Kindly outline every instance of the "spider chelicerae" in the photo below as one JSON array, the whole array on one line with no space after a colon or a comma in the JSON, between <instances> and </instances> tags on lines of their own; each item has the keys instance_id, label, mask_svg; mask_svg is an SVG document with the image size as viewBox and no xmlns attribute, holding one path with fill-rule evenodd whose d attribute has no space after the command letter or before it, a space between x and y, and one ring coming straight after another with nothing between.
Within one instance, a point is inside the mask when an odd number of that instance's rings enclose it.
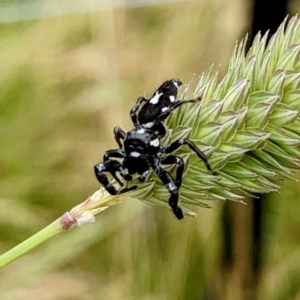
<instances>
[{"instance_id":1,"label":"spider chelicerae","mask_svg":"<svg viewBox=\"0 0 300 300\"><path fill-rule=\"evenodd\" d=\"M183 83L178 79L169 79L160 86L149 99L142 97L138 98L135 104L130 111L130 116L135 128L127 133L118 126L113 129L114 136L119 148L106 151L103 157L103 161L94 167L95 173L98 180L111 195L121 194L137 188L136 185L124 188L120 177L127 181L131 181L133 174L137 173L141 182L145 181L150 172L150 167L163 183L170 194L169 203L177 219L183 219L183 214L182 209L178 206L179 196L179 191L182 181L182 177L184 169L184 163L181 157L170 154L183 145L187 145L205 164L208 171L215 175L216 173L212 170L204 153L192 142L188 139L184 138L179 139L166 146L162 146L160 141L166 134L166 129L163 123L168 116L177 108L184 104L200 101L200 99L182 100L177 100L178 87ZM162 165L177 165L176 176L175 181L172 177L169 172L163 169ZM104 173L109 173L121 187L118 191L113 184Z\"/></svg>"}]
</instances>

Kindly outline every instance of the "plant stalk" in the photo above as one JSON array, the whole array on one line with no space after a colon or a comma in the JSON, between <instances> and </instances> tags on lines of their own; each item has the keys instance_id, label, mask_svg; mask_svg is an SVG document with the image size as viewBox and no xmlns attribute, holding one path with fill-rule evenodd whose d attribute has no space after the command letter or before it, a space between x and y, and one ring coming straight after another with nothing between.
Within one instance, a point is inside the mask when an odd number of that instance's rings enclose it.
<instances>
[{"instance_id":1,"label":"plant stalk","mask_svg":"<svg viewBox=\"0 0 300 300\"><path fill-rule=\"evenodd\" d=\"M40 231L29 238L10 250L0 256L0 269L4 267L15 260L19 257L26 253L40 244L49 239L53 236L59 233L64 230L63 226L59 218L49 225Z\"/></svg>"}]
</instances>

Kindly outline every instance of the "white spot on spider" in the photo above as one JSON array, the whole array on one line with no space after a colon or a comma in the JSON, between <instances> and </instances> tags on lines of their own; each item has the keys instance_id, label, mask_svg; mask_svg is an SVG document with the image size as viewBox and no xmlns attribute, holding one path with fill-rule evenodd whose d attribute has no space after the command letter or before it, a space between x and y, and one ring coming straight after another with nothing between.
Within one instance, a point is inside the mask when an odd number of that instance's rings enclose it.
<instances>
[{"instance_id":1,"label":"white spot on spider","mask_svg":"<svg viewBox=\"0 0 300 300\"><path fill-rule=\"evenodd\" d=\"M136 132L140 134L141 134L145 133L145 129L143 128L139 129L136 131Z\"/></svg>"},{"instance_id":2,"label":"white spot on spider","mask_svg":"<svg viewBox=\"0 0 300 300\"><path fill-rule=\"evenodd\" d=\"M147 128L151 128L154 124L154 122L149 122L145 124L143 124L143 127Z\"/></svg>"},{"instance_id":3,"label":"white spot on spider","mask_svg":"<svg viewBox=\"0 0 300 300\"><path fill-rule=\"evenodd\" d=\"M105 168L103 164L102 163L95 166L95 168L96 168L98 172L102 172Z\"/></svg>"},{"instance_id":4,"label":"white spot on spider","mask_svg":"<svg viewBox=\"0 0 300 300\"><path fill-rule=\"evenodd\" d=\"M159 140L157 139L150 141L150 145L154 147L158 147L159 145Z\"/></svg>"},{"instance_id":5,"label":"white spot on spider","mask_svg":"<svg viewBox=\"0 0 300 300\"><path fill-rule=\"evenodd\" d=\"M169 97L170 101L173 102L175 101L175 97L176 96L172 95L170 96Z\"/></svg>"},{"instance_id":6,"label":"white spot on spider","mask_svg":"<svg viewBox=\"0 0 300 300\"><path fill-rule=\"evenodd\" d=\"M167 111L168 109L168 107L164 107L160 110L163 112Z\"/></svg>"},{"instance_id":7,"label":"white spot on spider","mask_svg":"<svg viewBox=\"0 0 300 300\"><path fill-rule=\"evenodd\" d=\"M139 152L133 151L134 152L130 152L129 156L134 157L139 157L141 154Z\"/></svg>"},{"instance_id":8,"label":"white spot on spider","mask_svg":"<svg viewBox=\"0 0 300 300\"><path fill-rule=\"evenodd\" d=\"M160 96L164 93L160 93L156 92L154 96L153 96L149 102L154 105L158 103Z\"/></svg>"},{"instance_id":9,"label":"white spot on spider","mask_svg":"<svg viewBox=\"0 0 300 300\"><path fill-rule=\"evenodd\" d=\"M168 182L170 183L166 184L166 188L170 191L173 191L177 189L177 188L172 182Z\"/></svg>"},{"instance_id":10,"label":"white spot on spider","mask_svg":"<svg viewBox=\"0 0 300 300\"><path fill-rule=\"evenodd\" d=\"M179 86L178 84L177 81L173 80L173 83L176 87L177 89Z\"/></svg>"}]
</instances>

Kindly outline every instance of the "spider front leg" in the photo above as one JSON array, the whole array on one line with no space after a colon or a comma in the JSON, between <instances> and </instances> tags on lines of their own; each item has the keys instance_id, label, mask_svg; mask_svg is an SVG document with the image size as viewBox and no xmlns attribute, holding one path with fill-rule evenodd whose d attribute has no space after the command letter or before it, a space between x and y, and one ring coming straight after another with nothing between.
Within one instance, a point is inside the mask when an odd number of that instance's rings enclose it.
<instances>
[{"instance_id":1,"label":"spider front leg","mask_svg":"<svg viewBox=\"0 0 300 300\"><path fill-rule=\"evenodd\" d=\"M217 175L217 173L211 169L211 168L205 155L194 143L187 139L183 138L175 141L165 148L165 153L170 153L176 150L183 145L187 145L191 150L195 152L198 157L205 163L207 170L211 172L213 175Z\"/></svg>"},{"instance_id":2,"label":"spider front leg","mask_svg":"<svg viewBox=\"0 0 300 300\"><path fill-rule=\"evenodd\" d=\"M173 211L173 212L177 219L183 219L183 214L182 210L178 205L179 196L178 192L179 188L178 188L170 174L159 166L159 160L157 159L152 163L152 167L157 175L166 187L171 195L168 201L169 204Z\"/></svg>"},{"instance_id":3,"label":"spider front leg","mask_svg":"<svg viewBox=\"0 0 300 300\"><path fill-rule=\"evenodd\" d=\"M117 127L114 127L113 131L114 135L114 137L120 149L124 148L123 147L122 142L121 144L121 140L124 140L126 136L126 134L119 126L115 126Z\"/></svg>"},{"instance_id":4,"label":"spider front leg","mask_svg":"<svg viewBox=\"0 0 300 300\"><path fill-rule=\"evenodd\" d=\"M137 127L139 124L137 117L137 114L136 114L139 108L142 103L143 102L148 100L143 97L139 97L136 102L134 106L132 108L130 112L130 116L135 127Z\"/></svg>"},{"instance_id":5,"label":"spider front leg","mask_svg":"<svg viewBox=\"0 0 300 300\"><path fill-rule=\"evenodd\" d=\"M106 162L112 157L113 158L124 158L125 156L125 152L122 150L116 149L112 149L114 150L110 150L106 151L103 157L103 161ZM124 170L121 164L119 163L117 172L118 171L119 172L121 177L125 180L127 181L131 181L132 180L132 176L124 173ZM115 172L113 172L109 171L116 181L122 186L123 186L123 184L116 176Z\"/></svg>"},{"instance_id":6,"label":"spider front leg","mask_svg":"<svg viewBox=\"0 0 300 300\"><path fill-rule=\"evenodd\" d=\"M137 188L136 186L128 187L130 188L125 188L120 190L116 190L112 183L110 182L105 174L102 173L106 172L113 173L119 171L114 161L107 161L109 162L100 163L95 166L94 169L96 177L98 180L103 186L107 191L109 194L114 195L125 193L125 192L133 190Z\"/></svg>"},{"instance_id":7,"label":"spider front leg","mask_svg":"<svg viewBox=\"0 0 300 300\"><path fill-rule=\"evenodd\" d=\"M107 151L104 155L104 162L98 164L94 167L95 175L98 180L111 195L121 194L135 189L138 187L134 186L117 191L113 185L108 179L104 172L110 173L115 180L122 186L124 185L116 175L117 171L125 180L129 181L133 178L129 174L125 174L122 166L120 162L115 160L110 160L110 157L121 158L125 158L125 152L121 150L117 149L115 150L111 150Z\"/></svg>"}]
</instances>

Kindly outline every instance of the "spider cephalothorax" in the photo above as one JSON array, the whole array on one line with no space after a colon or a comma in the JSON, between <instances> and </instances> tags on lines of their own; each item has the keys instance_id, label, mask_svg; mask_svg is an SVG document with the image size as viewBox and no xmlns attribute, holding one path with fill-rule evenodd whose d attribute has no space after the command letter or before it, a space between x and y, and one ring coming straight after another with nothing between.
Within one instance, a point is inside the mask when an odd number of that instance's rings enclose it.
<instances>
[{"instance_id":1,"label":"spider cephalothorax","mask_svg":"<svg viewBox=\"0 0 300 300\"><path fill-rule=\"evenodd\" d=\"M103 161L95 166L95 173L98 180L110 194L114 195L119 194L135 189L137 186L133 186L117 190L104 173L110 173L113 178L117 181L122 188L123 184L117 174L127 181L133 180L131 175L137 173L141 182L145 180L151 169L155 172L170 193L169 204L178 220L183 218L183 213L178 204L179 197L178 193L181 185L184 168L184 163L181 157L173 155L168 155L183 145L187 145L206 165L207 169L214 174L203 152L193 143L189 140L184 138L177 140L165 147L161 145L160 140L167 132L163 124L164 120L171 114L173 110L185 103L199 101L199 99L185 100L176 100L178 87L181 85L181 81L177 79L170 79L163 83L157 90L150 99L139 97L129 114L136 128L126 133L119 127L114 127L114 135L120 149L109 150L104 154ZM172 164L177 165L176 177L175 181L170 174L162 168L162 165L170 165ZM122 159L122 161L115 160L110 158ZM143 102L145 102L140 110L139 109Z\"/></svg>"}]
</instances>

